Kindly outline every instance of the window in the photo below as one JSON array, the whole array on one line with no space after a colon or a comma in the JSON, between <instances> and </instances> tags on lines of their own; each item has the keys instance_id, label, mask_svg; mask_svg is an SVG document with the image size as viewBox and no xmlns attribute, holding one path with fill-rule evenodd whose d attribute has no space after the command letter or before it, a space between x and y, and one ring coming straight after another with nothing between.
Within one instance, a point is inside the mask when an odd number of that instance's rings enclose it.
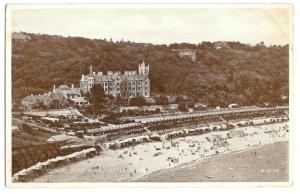
<instances>
[{"instance_id":1,"label":"window","mask_svg":"<svg viewBox=\"0 0 300 194\"><path fill-rule=\"evenodd\" d=\"M147 92L143 93L146 95L144 96L147 96Z\"/></svg>"}]
</instances>

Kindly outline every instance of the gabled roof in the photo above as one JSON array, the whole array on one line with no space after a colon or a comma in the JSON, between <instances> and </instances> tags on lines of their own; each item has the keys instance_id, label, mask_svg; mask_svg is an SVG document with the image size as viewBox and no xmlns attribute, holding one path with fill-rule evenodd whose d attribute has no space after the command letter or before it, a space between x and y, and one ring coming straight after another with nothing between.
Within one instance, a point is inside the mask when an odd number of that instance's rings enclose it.
<instances>
[{"instance_id":1,"label":"gabled roof","mask_svg":"<svg viewBox=\"0 0 300 194\"><path fill-rule=\"evenodd\" d=\"M41 95L31 95L27 96L21 100L25 101L29 101L40 100L45 100L50 99L50 96L48 94L45 94Z\"/></svg>"},{"instance_id":2,"label":"gabled roof","mask_svg":"<svg viewBox=\"0 0 300 194\"><path fill-rule=\"evenodd\" d=\"M70 89L70 87L66 85L61 85L57 88L60 89L64 89L65 90L66 89Z\"/></svg>"},{"instance_id":3,"label":"gabled roof","mask_svg":"<svg viewBox=\"0 0 300 194\"><path fill-rule=\"evenodd\" d=\"M31 101L32 100L32 96L30 95L28 96L27 96L21 100L25 101Z\"/></svg>"}]
</instances>

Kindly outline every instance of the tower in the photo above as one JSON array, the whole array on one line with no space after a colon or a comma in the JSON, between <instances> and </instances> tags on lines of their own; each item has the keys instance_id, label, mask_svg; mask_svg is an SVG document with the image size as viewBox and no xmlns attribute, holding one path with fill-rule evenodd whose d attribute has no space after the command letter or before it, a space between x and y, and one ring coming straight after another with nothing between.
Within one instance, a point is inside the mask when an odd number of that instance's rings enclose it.
<instances>
[{"instance_id":1,"label":"tower","mask_svg":"<svg viewBox=\"0 0 300 194\"><path fill-rule=\"evenodd\" d=\"M89 74L92 75L93 73L92 68L92 64L89 69Z\"/></svg>"},{"instance_id":2,"label":"tower","mask_svg":"<svg viewBox=\"0 0 300 194\"><path fill-rule=\"evenodd\" d=\"M144 60L140 65L139 63L139 74L142 74L140 75L144 74L148 75L149 73L149 64L145 64Z\"/></svg>"}]
</instances>

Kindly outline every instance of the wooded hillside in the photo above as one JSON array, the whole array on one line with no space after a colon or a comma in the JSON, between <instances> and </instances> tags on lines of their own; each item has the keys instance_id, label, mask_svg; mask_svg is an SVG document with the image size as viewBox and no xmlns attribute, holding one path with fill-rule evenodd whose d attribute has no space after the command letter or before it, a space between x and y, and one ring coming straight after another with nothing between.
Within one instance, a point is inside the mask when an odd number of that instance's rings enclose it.
<instances>
[{"instance_id":1,"label":"wooded hillside","mask_svg":"<svg viewBox=\"0 0 300 194\"><path fill-rule=\"evenodd\" d=\"M66 37L32 34L28 34L32 39L24 41L12 40L12 82L13 100L18 101L27 95L40 93L49 91L53 85L68 84L74 83L77 87L82 74L88 73L88 68L92 63L94 71L137 70L138 66L143 60L150 65L151 94L178 95L187 95L205 103L218 104L239 103L243 105L256 104L266 102L277 102L281 95L288 95L289 50L288 46L275 46L267 47L262 44L251 46L237 42L230 42L227 48L216 50L213 43L203 42L197 45L185 44L158 45L127 42L116 42L76 37ZM172 49L179 48L196 48L197 61L193 62L187 58L180 58Z\"/></svg>"}]
</instances>

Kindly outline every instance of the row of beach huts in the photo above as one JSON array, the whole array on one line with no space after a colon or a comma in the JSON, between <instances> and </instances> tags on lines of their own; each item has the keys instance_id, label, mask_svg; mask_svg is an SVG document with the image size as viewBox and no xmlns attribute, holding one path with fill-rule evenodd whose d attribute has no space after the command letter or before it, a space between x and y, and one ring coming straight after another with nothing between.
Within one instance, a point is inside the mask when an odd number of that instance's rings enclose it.
<instances>
[{"instance_id":1,"label":"row of beach huts","mask_svg":"<svg viewBox=\"0 0 300 194\"><path fill-rule=\"evenodd\" d=\"M154 141L160 141L164 139L168 140L176 138L196 135L200 135L206 133L208 133L214 131L223 131L233 129L236 125L237 127L250 126L256 126L261 125L288 121L288 117L283 117L279 118L260 118L248 120L243 120L229 123L223 122L225 123L217 123L206 125L204 125L200 127L180 130L176 130L169 132L163 133L165 134L160 135L156 133L148 134L144 134L126 138L113 141L107 143L107 147L111 149L117 149L136 145L142 143L144 143Z\"/></svg>"}]
</instances>

